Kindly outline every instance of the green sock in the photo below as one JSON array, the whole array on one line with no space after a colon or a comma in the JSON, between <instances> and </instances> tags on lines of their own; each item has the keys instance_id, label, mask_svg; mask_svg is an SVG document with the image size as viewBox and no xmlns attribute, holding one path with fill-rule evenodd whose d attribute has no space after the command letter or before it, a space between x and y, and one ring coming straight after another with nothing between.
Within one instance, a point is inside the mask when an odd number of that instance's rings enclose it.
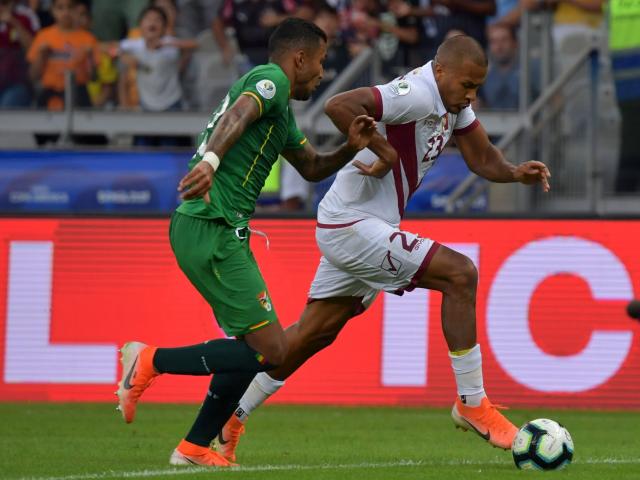
<instances>
[{"instance_id":1,"label":"green sock","mask_svg":"<svg viewBox=\"0 0 640 480\"><path fill-rule=\"evenodd\" d=\"M234 340L218 339L186 347L172 348L158 348L154 356L153 363L156 370L161 373L188 375L209 375L213 373L221 373L240 372L255 373L272 369L261 354L250 347L244 341Z\"/></svg>"},{"instance_id":2,"label":"green sock","mask_svg":"<svg viewBox=\"0 0 640 480\"><path fill-rule=\"evenodd\" d=\"M255 376L253 373L235 373L231 374L215 374L212 379L209 390L195 421L191 429L185 438L189 442L205 447L209 447L210 443L219 433L236 408L240 399Z\"/></svg>"}]
</instances>

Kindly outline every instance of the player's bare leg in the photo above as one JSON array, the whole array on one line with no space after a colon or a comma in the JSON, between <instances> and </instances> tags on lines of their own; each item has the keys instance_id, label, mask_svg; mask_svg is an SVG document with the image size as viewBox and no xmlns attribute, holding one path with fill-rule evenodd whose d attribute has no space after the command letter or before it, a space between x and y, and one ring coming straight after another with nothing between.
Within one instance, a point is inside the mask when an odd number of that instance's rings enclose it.
<instances>
[{"instance_id":1,"label":"player's bare leg","mask_svg":"<svg viewBox=\"0 0 640 480\"><path fill-rule=\"evenodd\" d=\"M456 426L466 430L472 430L496 447L509 449L518 429L499 412L497 407L488 400L484 391L480 347L476 342L476 323L475 308L478 273L470 259L444 246L439 246L426 271L418 283L419 287L440 291L443 295L441 315L442 329L450 351L450 356L456 380L459 395L452 409L452 417Z\"/></svg>"},{"instance_id":2,"label":"player's bare leg","mask_svg":"<svg viewBox=\"0 0 640 480\"><path fill-rule=\"evenodd\" d=\"M279 322L276 322L248 334L243 337L244 341L252 348L256 351L261 353L265 358L266 362L272 365L282 365L287 357L288 351L288 341L286 335Z\"/></svg>"},{"instance_id":3,"label":"player's bare leg","mask_svg":"<svg viewBox=\"0 0 640 480\"><path fill-rule=\"evenodd\" d=\"M284 361L275 369L268 372L269 376L277 380L283 381L287 378L316 353L332 344L349 319L357 312L359 305L354 297L338 297L326 299L318 299L308 304L301 315L300 319L285 330L285 334L289 345L289 353Z\"/></svg>"},{"instance_id":4,"label":"player's bare leg","mask_svg":"<svg viewBox=\"0 0 640 480\"><path fill-rule=\"evenodd\" d=\"M232 415L217 438L216 445L217 451L230 461L235 462L236 458L236 450L240 437L244 432L244 423L251 412L260 405L270 396L277 392L287 378L316 353L330 345L335 339L349 319L353 317L357 310L356 300L352 297L339 297L335 298L316 300L306 306L298 322L289 326L285 331L287 342L289 347L287 356L280 366L271 371L258 374L242 397L236 413Z\"/></svg>"},{"instance_id":5,"label":"player's bare leg","mask_svg":"<svg viewBox=\"0 0 640 480\"><path fill-rule=\"evenodd\" d=\"M457 351L471 349L476 345L476 318L475 307L478 276L476 268L469 258L440 244L426 270L418 282L417 287L439 291L443 293L441 315L442 329L450 351Z\"/></svg>"}]
</instances>

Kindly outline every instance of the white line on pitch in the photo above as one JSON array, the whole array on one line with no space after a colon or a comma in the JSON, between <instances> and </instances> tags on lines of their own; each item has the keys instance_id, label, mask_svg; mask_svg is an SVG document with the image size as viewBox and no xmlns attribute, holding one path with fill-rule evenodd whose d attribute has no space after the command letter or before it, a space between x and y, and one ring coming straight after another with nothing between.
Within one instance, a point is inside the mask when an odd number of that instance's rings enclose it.
<instances>
[{"instance_id":1,"label":"white line on pitch","mask_svg":"<svg viewBox=\"0 0 640 480\"><path fill-rule=\"evenodd\" d=\"M142 478L160 476L190 475L200 473L214 474L219 473L230 473L280 471L325 470L339 470L377 468L387 468L429 466L459 466L463 465L470 466L495 465L510 463L506 460L496 459L483 461L462 460L458 461L420 461L404 460L396 462L368 463L342 464L302 465L291 464L287 465L270 465L242 466L230 468L192 467L160 469L156 470L124 471L108 471L92 474L82 474L62 476L34 477L23 477L16 480L97 480L115 478ZM619 458L588 458L574 463L595 465L600 464L640 464L640 458L629 459Z\"/></svg>"}]
</instances>

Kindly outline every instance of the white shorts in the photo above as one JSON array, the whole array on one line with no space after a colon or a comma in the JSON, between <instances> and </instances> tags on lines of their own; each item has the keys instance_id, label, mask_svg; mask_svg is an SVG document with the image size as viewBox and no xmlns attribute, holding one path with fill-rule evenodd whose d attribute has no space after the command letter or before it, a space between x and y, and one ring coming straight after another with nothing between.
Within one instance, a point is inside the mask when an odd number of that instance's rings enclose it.
<instances>
[{"instance_id":1,"label":"white shorts","mask_svg":"<svg viewBox=\"0 0 640 480\"><path fill-rule=\"evenodd\" d=\"M318 223L316 230L316 241L323 255L310 288L309 301L326 298L351 296L359 300L359 313L370 305L381 290L401 295L406 291L413 290L438 248L438 243L398 229L379 219L370 218L339 225L327 225Z\"/></svg>"}]
</instances>

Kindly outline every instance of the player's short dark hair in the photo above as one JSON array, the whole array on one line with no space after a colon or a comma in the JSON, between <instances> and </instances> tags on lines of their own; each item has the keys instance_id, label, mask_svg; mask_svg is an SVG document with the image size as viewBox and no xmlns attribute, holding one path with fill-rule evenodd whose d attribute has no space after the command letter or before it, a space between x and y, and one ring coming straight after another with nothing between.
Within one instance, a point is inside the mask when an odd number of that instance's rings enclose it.
<instances>
[{"instance_id":1,"label":"player's short dark hair","mask_svg":"<svg viewBox=\"0 0 640 480\"><path fill-rule=\"evenodd\" d=\"M479 66L488 67L488 60L483 48L478 41L465 34L462 34L451 37L443 42L437 50L436 57L436 61L445 65L460 64L465 60L469 60Z\"/></svg>"},{"instance_id":2,"label":"player's short dark hair","mask_svg":"<svg viewBox=\"0 0 640 480\"><path fill-rule=\"evenodd\" d=\"M277 56L290 49L307 48L315 48L319 46L321 40L327 43L327 37L324 31L313 23L299 18L288 18L281 22L271 35L269 39L268 48L270 57Z\"/></svg>"},{"instance_id":3,"label":"player's short dark hair","mask_svg":"<svg viewBox=\"0 0 640 480\"><path fill-rule=\"evenodd\" d=\"M168 19L166 13L160 8L156 6L151 5L144 8L140 13L138 19L138 25L146 15L150 12L154 12L158 14L161 18L165 27L168 25Z\"/></svg>"}]
</instances>

